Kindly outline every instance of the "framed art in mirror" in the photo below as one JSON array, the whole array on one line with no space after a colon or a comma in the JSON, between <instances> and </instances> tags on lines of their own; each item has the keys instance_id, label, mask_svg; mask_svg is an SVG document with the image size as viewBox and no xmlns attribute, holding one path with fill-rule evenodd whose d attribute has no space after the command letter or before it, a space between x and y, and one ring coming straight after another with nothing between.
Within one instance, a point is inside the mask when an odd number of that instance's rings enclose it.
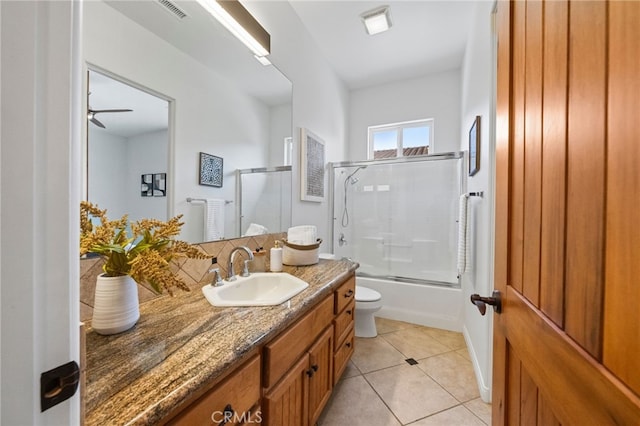
<instances>
[{"instance_id":1,"label":"framed art in mirror","mask_svg":"<svg viewBox=\"0 0 640 426\"><path fill-rule=\"evenodd\" d=\"M480 150L481 132L480 128L481 116L476 116L474 121L470 129L469 134L469 176L473 176L477 173L480 167Z\"/></svg>"},{"instance_id":2,"label":"framed art in mirror","mask_svg":"<svg viewBox=\"0 0 640 426\"><path fill-rule=\"evenodd\" d=\"M219 188L223 186L223 158L212 155L206 153L200 152L199 169L199 184L202 185L217 187Z\"/></svg>"},{"instance_id":3,"label":"framed art in mirror","mask_svg":"<svg viewBox=\"0 0 640 426\"><path fill-rule=\"evenodd\" d=\"M156 173L152 174L141 174L141 196L146 197L166 197L166 173Z\"/></svg>"}]
</instances>

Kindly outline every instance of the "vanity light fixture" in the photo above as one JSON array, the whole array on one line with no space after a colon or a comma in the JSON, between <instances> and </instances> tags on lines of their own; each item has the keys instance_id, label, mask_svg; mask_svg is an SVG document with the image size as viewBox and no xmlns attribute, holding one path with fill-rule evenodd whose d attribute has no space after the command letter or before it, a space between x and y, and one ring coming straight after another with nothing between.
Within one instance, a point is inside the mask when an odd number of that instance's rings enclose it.
<instances>
[{"instance_id":1,"label":"vanity light fixture","mask_svg":"<svg viewBox=\"0 0 640 426\"><path fill-rule=\"evenodd\" d=\"M238 0L197 0L199 4L226 28L258 57L263 57L270 54L270 35Z\"/></svg>"},{"instance_id":2,"label":"vanity light fixture","mask_svg":"<svg viewBox=\"0 0 640 426\"><path fill-rule=\"evenodd\" d=\"M269 59L265 56L261 56L255 55L253 56L264 66L272 65Z\"/></svg>"},{"instance_id":3,"label":"vanity light fixture","mask_svg":"<svg viewBox=\"0 0 640 426\"><path fill-rule=\"evenodd\" d=\"M384 6L362 13L360 16L365 26L368 35L372 35L387 31L392 25L389 8L389 6Z\"/></svg>"}]
</instances>

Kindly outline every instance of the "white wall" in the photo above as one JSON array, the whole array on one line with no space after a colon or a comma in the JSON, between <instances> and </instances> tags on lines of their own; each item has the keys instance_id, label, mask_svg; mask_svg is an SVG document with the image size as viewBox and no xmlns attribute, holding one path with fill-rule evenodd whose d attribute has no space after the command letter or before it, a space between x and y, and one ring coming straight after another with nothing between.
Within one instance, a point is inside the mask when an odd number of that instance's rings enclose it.
<instances>
[{"instance_id":1,"label":"white wall","mask_svg":"<svg viewBox=\"0 0 640 426\"><path fill-rule=\"evenodd\" d=\"M125 204L128 208L129 218L132 222L151 217L161 220L167 220L167 197L141 197L141 174L168 173L168 156L169 142L167 129L135 136L128 139L127 148L126 182L124 184L123 191L126 196Z\"/></svg>"},{"instance_id":2,"label":"white wall","mask_svg":"<svg viewBox=\"0 0 640 426\"><path fill-rule=\"evenodd\" d=\"M306 127L325 141L325 161L343 161L346 157L346 145L349 114L348 107L349 95L345 86L320 53L315 43L288 2L280 1L275 2L251 1L244 4L271 35L272 52L269 59L293 82L293 107L294 147L292 171L293 181L292 225L315 224L318 228L318 236L324 240L321 250L330 251L330 241L331 221L328 170L325 174L325 200L321 203L300 201L299 156L300 128Z\"/></svg>"},{"instance_id":3,"label":"white wall","mask_svg":"<svg viewBox=\"0 0 640 426\"><path fill-rule=\"evenodd\" d=\"M292 136L292 127L291 125L292 109L291 103L270 108L270 115L271 119L270 136L269 163L265 166L270 167L280 166L284 165L284 139Z\"/></svg>"},{"instance_id":4,"label":"white wall","mask_svg":"<svg viewBox=\"0 0 640 426\"><path fill-rule=\"evenodd\" d=\"M167 197L141 197L141 174L168 173L168 153L169 143L167 130L147 133L129 138L125 138L111 134L102 129L90 129L90 147L88 151L89 163L88 177L89 199L103 209L107 209L109 219L114 220L127 213L130 221L135 221L145 218L153 218L161 220L167 220Z\"/></svg>"},{"instance_id":5,"label":"white wall","mask_svg":"<svg viewBox=\"0 0 640 426\"><path fill-rule=\"evenodd\" d=\"M459 150L460 108L461 91L460 86L460 70L453 70L421 77L358 90L351 92L348 155L348 160L367 160L367 132L369 126L421 119L434 118L434 146L430 152L446 152Z\"/></svg>"},{"instance_id":6,"label":"white wall","mask_svg":"<svg viewBox=\"0 0 640 426\"><path fill-rule=\"evenodd\" d=\"M493 288L493 268L494 160L495 148L493 128L494 118L491 105L492 95L495 90L493 79L491 12L493 8L493 2L476 2L475 12L467 44L462 73L462 123L460 133L461 144L459 149L468 150L468 132L476 116L481 115L480 171L467 181L468 191L484 191L484 198L470 198L470 255L467 270L463 276L462 285L465 301L469 300L470 294L477 293L483 296L490 296ZM488 309L486 316L481 316L475 306L470 303L464 302L464 323L463 330L471 355L483 400L490 401L492 365L492 310Z\"/></svg>"},{"instance_id":7,"label":"white wall","mask_svg":"<svg viewBox=\"0 0 640 426\"><path fill-rule=\"evenodd\" d=\"M110 134L102 130L92 129L90 133L90 149L88 149L89 164L92 166L88 168L88 189L89 199L101 209L107 209L109 220L114 220L128 213L124 191L126 179L127 162L122 160L127 158L127 139Z\"/></svg>"},{"instance_id":8,"label":"white wall","mask_svg":"<svg viewBox=\"0 0 640 426\"><path fill-rule=\"evenodd\" d=\"M174 183L169 189L168 201L173 204L173 214L185 214L181 237L190 241L202 241L203 208L201 204L190 204L186 202L186 197L205 198L220 198L231 200L235 198L235 170L239 168L264 167L269 160L268 153L269 145L266 139L269 135L270 119L269 109L255 98L241 93L228 82L211 70L103 3L91 1L84 4L84 57L87 62L159 93L172 100L175 120L173 128L174 148L173 156L174 160L173 169L168 170L168 179ZM198 185L198 171L199 151L224 158L224 175L222 188ZM225 234L231 236L235 233L234 204L229 204L225 211Z\"/></svg>"}]
</instances>

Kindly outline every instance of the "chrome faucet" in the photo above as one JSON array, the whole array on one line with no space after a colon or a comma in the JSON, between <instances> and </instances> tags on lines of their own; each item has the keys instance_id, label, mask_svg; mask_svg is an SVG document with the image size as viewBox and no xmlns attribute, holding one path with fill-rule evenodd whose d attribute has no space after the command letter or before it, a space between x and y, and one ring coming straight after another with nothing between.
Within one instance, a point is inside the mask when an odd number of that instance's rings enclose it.
<instances>
[{"instance_id":1,"label":"chrome faucet","mask_svg":"<svg viewBox=\"0 0 640 426\"><path fill-rule=\"evenodd\" d=\"M209 270L209 273L214 273L213 278L211 284L211 286L217 287L223 285L219 268L213 268Z\"/></svg>"},{"instance_id":2,"label":"chrome faucet","mask_svg":"<svg viewBox=\"0 0 640 426\"><path fill-rule=\"evenodd\" d=\"M230 253L227 271L228 271L227 281L235 281L236 279L233 262L234 262L235 255L238 251L243 250L247 253L248 259L244 260L243 272L241 274L242 277L247 277L250 275L248 269L248 262L254 259L253 253L250 249L245 246L238 246L233 249Z\"/></svg>"}]
</instances>

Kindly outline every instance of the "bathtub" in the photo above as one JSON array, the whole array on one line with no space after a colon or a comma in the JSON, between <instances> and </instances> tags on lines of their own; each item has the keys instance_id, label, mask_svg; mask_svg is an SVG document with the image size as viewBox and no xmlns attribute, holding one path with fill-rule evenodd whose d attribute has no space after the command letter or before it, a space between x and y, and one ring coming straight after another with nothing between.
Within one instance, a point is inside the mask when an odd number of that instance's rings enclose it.
<instances>
[{"instance_id":1,"label":"bathtub","mask_svg":"<svg viewBox=\"0 0 640 426\"><path fill-rule=\"evenodd\" d=\"M383 301L383 306L376 316L389 319L403 321L426 326L460 332L463 326L463 295L461 289L443 286L424 284L418 284L394 281L377 278L364 277L356 275L356 284L376 290L381 294Z\"/></svg>"}]
</instances>

